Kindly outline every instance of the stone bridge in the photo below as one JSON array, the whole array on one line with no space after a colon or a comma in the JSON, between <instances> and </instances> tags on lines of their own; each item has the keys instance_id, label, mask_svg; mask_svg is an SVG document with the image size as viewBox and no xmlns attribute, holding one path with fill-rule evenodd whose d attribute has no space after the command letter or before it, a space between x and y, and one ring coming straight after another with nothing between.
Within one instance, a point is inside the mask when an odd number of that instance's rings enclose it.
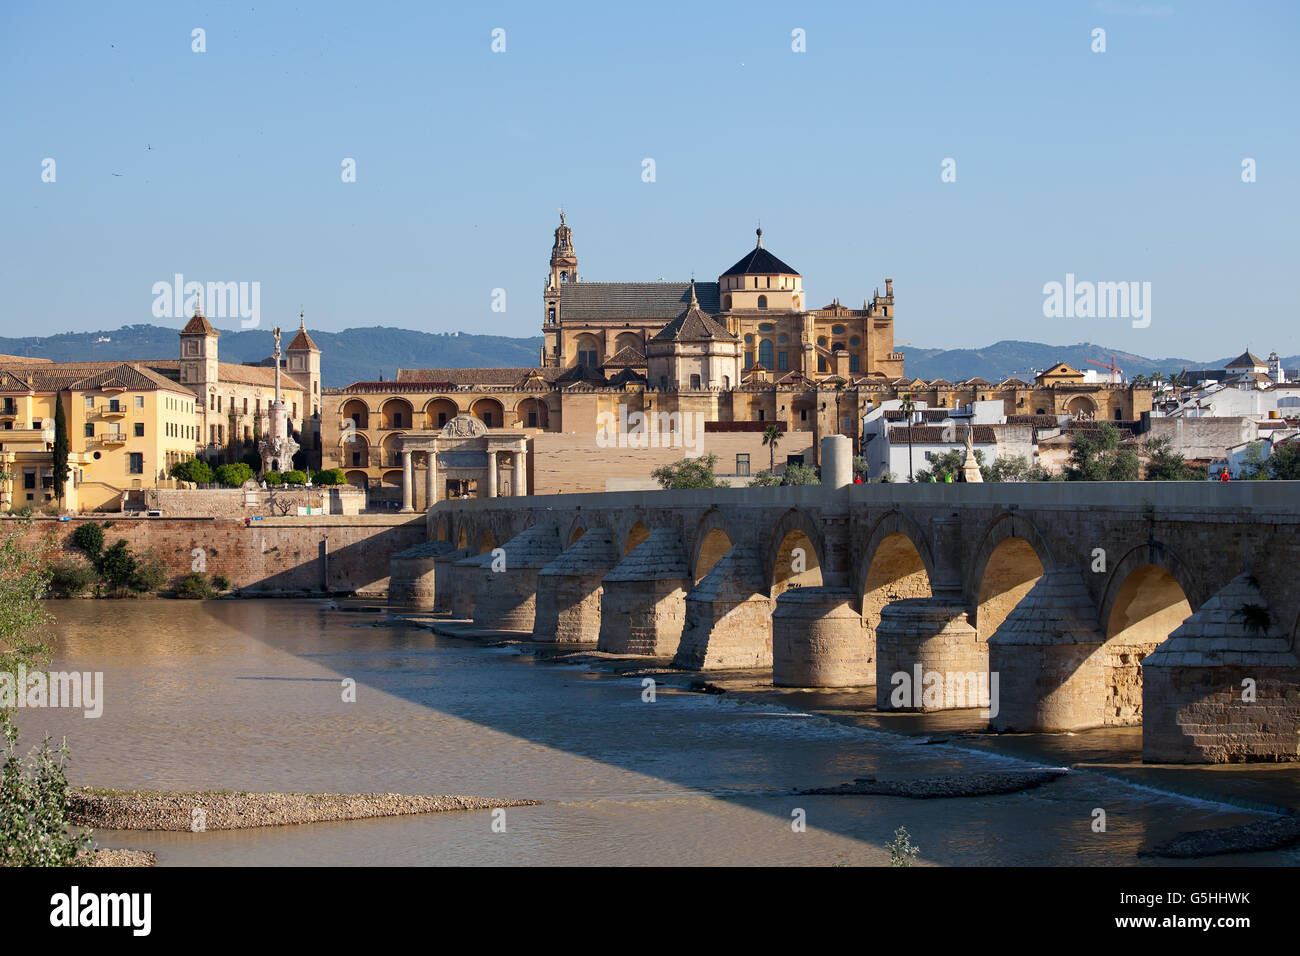
<instances>
[{"instance_id":1,"label":"stone bridge","mask_svg":"<svg viewBox=\"0 0 1300 956\"><path fill-rule=\"evenodd\" d=\"M439 502L428 514L429 542L393 557L393 601L448 613L487 629L530 632L534 641L595 645L602 651L667 658L688 669L763 668L778 686L877 686L877 709L929 710L980 707L995 731L1059 731L1142 723L1144 759L1158 763L1300 759L1300 586L1300 484L1283 482L1171 483L845 484L842 479L820 486L616 493Z\"/></svg>"}]
</instances>

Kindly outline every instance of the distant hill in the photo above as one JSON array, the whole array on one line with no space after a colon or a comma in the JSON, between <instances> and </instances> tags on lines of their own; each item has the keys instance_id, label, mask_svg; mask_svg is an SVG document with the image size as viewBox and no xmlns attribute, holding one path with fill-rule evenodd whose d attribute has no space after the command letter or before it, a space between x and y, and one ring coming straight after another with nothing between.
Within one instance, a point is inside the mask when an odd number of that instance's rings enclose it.
<instances>
[{"instance_id":1,"label":"distant hill","mask_svg":"<svg viewBox=\"0 0 1300 956\"><path fill-rule=\"evenodd\" d=\"M393 379L397 368L536 367L543 338L516 338L465 333L439 334L381 326L332 332L308 330L323 352L324 387L339 387L361 380ZM1062 361L1082 370L1095 369L1086 359L1109 363L1112 354L1127 377L1160 371L1168 374L1186 368L1221 368L1237 354L1214 359L1152 358L1088 343L1060 346L1031 342L1003 340L981 349L937 349L903 345L906 375L929 380L940 378L955 382L979 376L993 383L1012 376L1031 381L1035 369L1041 370ZM58 361L88 361L178 357L177 329L139 323L111 331L67 333L38 337L0 338L0 353L48 358ZM259 361L268 357L273 346L269 328L221 330L220 355L225 362ZM1300 355L1282 359L1286 368L1300 367ZM286 341L297 330L288 327Z\"/></svg>"}]
</instances>

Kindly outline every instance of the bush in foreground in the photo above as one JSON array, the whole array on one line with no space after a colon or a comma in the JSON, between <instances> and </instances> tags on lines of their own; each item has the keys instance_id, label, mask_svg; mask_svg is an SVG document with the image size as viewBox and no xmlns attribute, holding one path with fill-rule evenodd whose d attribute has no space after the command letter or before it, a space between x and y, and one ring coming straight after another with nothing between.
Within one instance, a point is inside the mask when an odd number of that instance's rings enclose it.
<instances>
[{"instance_id":1,"label":"bush in foreground","mask_svg":"<svg viewBox=\"0 0 1300 956\"><path fill-rule=\"evenodd\" d=\"M178 599L205 600L215 597L215 592L202 573L194 572L183 576L176 585L175 594Z\"/></svg>"}]
</instances>

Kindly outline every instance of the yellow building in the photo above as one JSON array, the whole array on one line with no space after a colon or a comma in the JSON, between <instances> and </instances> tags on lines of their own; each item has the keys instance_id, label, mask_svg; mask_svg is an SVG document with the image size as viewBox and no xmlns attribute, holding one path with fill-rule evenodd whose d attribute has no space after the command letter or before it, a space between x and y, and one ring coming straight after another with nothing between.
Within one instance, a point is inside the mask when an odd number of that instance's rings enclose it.
<instances>
[{"instance_id":1,"label":"yellow building","mask_svg":"<svg viewBox=\"0 0 1300 956\"><path fill-rule=\"evenodd\" d=\"M73 512L143 507L143 491L168 482L171 465L200 455L215 464L224 458L238 460L270 429L271 405L275 397L275 369L270 363L247 365L219 361L218 333L198 308L180 334L179 360L63 363L0 354L0 474L0 509L53 507L53 457L54 401L63 401L69 439L71 473L65 487L64 508ZM300 434L310 465L319 465L321 388L321 352L309 336L301 315L299 331L286 349L287 367L281 371L281 390L291 428Z\"/></svg>"},{"instance_id":2,"label":"yellow building","mask_svg":"<svg viewBox=\"0 0 1300 956\"><path fill-rule=\"evenodd\" d=\"M0 508L8 510L30 507L36 509L54 505L53 458L55 402L62 402L69 442L69 475L65 485L64 509L73 511L116 510L135 493L156 485L173 463L194 455L199 445L195 394L153 370L135 363L78 363L28 362L0 367L0 459L5 477L0 482Z\"/></svg>"}]
</instances>

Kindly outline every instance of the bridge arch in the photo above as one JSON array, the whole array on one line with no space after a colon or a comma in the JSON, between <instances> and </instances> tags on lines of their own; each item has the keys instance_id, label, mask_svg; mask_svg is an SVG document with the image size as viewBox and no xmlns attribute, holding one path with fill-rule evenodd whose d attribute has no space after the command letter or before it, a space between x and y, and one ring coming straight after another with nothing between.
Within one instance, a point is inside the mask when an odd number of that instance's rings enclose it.
<instances>
[{"instance_id":1,"label":"bridge arch","mask_svg":"<svg viewBox=\"0 0 1300 956\"><path fill-rule=\"evenodd\" d=\"M1170 551L1158 543L1148 542L1129 551L1111 570L1101 607L1099 625L1106 639L1100 653L1105 676L1106 698L1103 721L1109 725L1128 725L1142 723L1142 683L1141 662L1205 601L1189 568Z\"/></svg>"},{"instance_id":2,"label":"bridge arch","mask_svg":"<svg viewBox=\"0 0 1300 956\"><path fill-rule=\"evenodd\" d=\"M699 520L692 538L690 567L693 581L698 583L712 568L736 544L736 538L726 517L716 508L712 508Z\"/></svg>"},{"instance_id":3,"label":"bridge arch","mask_svg":"<svg viewBox=\"0 0 1300 956\"><path fill-rule=\"evenodd\" d=\"M578 515L578 517L573 518L564 534L562 542L564 547L569 547L578 541L587 531L588 519Z\"/></svg>"},{"instance_id":4,"label":"bridge arch","mask_svg":"<svg viewBox=\"0 0 1300 956\"><path fill-rule=\"evenodd\" d=\"M972 622L977 628L979 640L987 641L1045 572L1056 567L1055 558L1046 538L1032 520L1019 513L1008 511L998 515L986 526L977 549L964 590L975 611Z\"/></svg>"},{"instance_id":5,"label":"bridge arch","mask_svg":"<svg viewBox=\"0 0 1300 956\"><path fill-rule=\"evenodd\" d=\"M622 557L625 557L648 538L650 532L648 527L640 516L636 516L623 534L615 541L622 540Z\"/></svg>"},{"instance_id":6,"label":"bridge arch","mask_svg":"<svg viewBox=\"0 0 1300 956\"><path fill-rule=\"evenodd\" d=\"M816 522L800 509L792 508L784 513L776 523L766 548L764 570L765 582L773 598L792 586L811 587L822 586L822 569L825 553L824 538ZM796 555L795 549L802 551L802 555Z\"/></svg>"}]
</instances>

